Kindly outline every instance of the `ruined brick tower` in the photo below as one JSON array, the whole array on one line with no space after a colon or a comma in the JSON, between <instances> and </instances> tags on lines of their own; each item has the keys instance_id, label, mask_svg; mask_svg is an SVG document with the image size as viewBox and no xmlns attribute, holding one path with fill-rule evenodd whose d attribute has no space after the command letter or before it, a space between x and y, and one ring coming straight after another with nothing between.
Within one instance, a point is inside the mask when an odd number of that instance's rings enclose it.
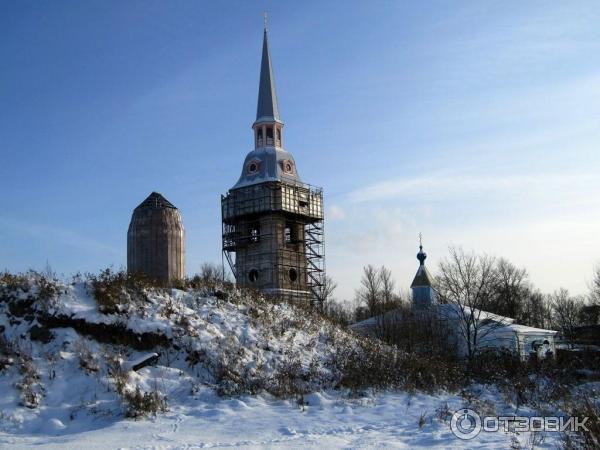
<instances>
[{"instance_id":1,"label":"ruined brick tower","mask_svg":"<svg viewBox=\"0 0 600 450\"><path fill-rule=\"evenodd\" d=\"M263 292L287 299L318 302L324 275L323 196L322 189L309 186L301 181L293 156L284 149L283 127L278 108L266 26L263 41L257 113L253 126L254 144L255 149L246 156L238 182L222 197L223 251L230 265L238 286L255 288Z\"/></svg>"},{"instance_id":2,"label":"ruined brick tower","mask_svg":"<svg viewBox=\"0 0 600 450\"><path fill-rule=\"evenodd\" d=\"M141 273L152 279L168 284L185 277L185 235L181 215L177 208L157 192L152 192L133 212L127 235L127 269L129 273Z\"/></svg>"}]
</instances>

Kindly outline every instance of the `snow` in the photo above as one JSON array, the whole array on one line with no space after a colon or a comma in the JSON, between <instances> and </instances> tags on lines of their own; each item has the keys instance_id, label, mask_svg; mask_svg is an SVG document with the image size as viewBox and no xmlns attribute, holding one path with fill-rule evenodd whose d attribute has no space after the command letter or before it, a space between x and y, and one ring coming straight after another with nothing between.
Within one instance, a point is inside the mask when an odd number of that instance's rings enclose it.
<instances>
[{"instance_id":1,"label":"snow","mask_svg":"<svg viewBox=\"0 0 600 450\"><path fill-rule=\"evenodd\" d=\"M446 407L455 410L466 405L466 397L457 393L410 393L390 390L379 392L353 392L332 388L333 375L328 364L338 351L356 344L358 338L351 332L286 305L245 298L236 290L227 301L193 291L159 290L151 292L146 302L124 305L122 314L101 314L86 282L78 281L70 284L60 284L60 296L45 307L49 314L83 320L91 324L115 324L135 333L152 332L168 337L171 347L140 350L99 342L70 328L52 328L53 338L48 344L30 340L28 332L38 320L10 316L6 301L0 301L0 329L2 335L18 347L14 363L0 372L0 448L23 449L27 448L130 449L189 449L209 447L280 448L323 448L379 446L397 448L469 448L506 449L514 438L526 443L528 436L509 433L483 433L472 442L463 442L451 435L448 420L438 412ZM126 418L127 406L118 391L112 359L123 370L124 392L157 392L167 400L168 412L136 420ZM282 400L267 393L277 379L278 370L289 361L298 361L303 369L311 368L311 377L305 386L307 394L301 399ZM503 414L515 414L515 409L495 387L473 386L473 396ZM25 380L22 367L23 355L29 355L34 374L30 383L40 402L34 409L22 406L22 394L17 386ZM240 395L234 377L223 381L218 373L223 366L239 377L263 380L264 386L254 395ZM157 354L158 362L134 372L128 369ZM558 436L550 434L539 448L555 448ZM25 295L22 291L13 297L25 300L35 289ZM521 407L519 414L535 414ZM190 362L190 355L197 355L198 361ZM419 426L422 415L426 420Z\"/></svg>"},{"instance_id":2,"label":"snow","mask_svg":"<svg viewBox=\"0 0 600 450\"><path fill-rule=\"evenodd\" d=\"M391 392L351 398L336 392L321 392L304 396L308 404L303 410L293 401L276 400L266 395L248 396L236 398L220 398L208 389L202 389L197 395L180 398L168 413L151 420L117 420L113 417L89 417L85 420L69 421L63 429L61 420L52 419L47 426L35 431L25 430L15 434L0 433L0 446L21 449L42 446L46 449L81 448L88 450L113 448L146 449L193 449L217 447L270 448L355 448L375 446L404 449L418 449L435 448L441 449L464 448L504 449L509 447L513 437L525 441L529 436L516 436L511 433L482 433L472 441L462 441L453 436L447 424L438 418L435 411L446 406L457 408L463 404L461 398L455 395L445 394L437 396ZM555 448L557 441L550 433L540 449ZM418 420L425 414L425 425L420 429Z\"/></svg>"}]
</instances>

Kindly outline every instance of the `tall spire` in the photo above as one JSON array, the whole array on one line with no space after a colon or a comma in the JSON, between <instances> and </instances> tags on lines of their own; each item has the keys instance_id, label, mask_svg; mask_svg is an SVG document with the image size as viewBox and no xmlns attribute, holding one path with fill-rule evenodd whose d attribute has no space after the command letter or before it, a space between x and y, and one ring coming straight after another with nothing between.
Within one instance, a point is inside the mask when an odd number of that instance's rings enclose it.
<instances>
[{"instance_id":1,"label":"tall spire","mask_svg":"<svg viewBox=\"0 0 600 450\"><path fill-rule=\"evenodd\" d=\"M268 33L265 13L265 20L263 44L260 78L256 123L261 122L281 122L279 115L274 78L268 43Z\"/></svg>"}]
</instances>

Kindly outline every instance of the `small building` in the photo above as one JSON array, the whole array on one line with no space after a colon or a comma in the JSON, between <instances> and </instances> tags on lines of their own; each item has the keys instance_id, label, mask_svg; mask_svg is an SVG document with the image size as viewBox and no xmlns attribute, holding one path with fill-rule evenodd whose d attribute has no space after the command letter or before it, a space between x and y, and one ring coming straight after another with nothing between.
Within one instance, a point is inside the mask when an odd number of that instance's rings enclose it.
<instances>
[{"instance_id":1,"label":"small building","mask_svg":"<svg viewBox=\"0 0 600 450\"><path fill-rule=\"evenodd\" d=\"M429 312L438 315L439 319L445 322L445 328L451 331L456 352L459 357L468 357L468 340L470 338L479 351L487 349L503 349L509 351L524 360L534 357L541 359L556 356L556 340L557 331L536 328L514 323L514 319L479 310L462 307L456 304L441 304L436 306ZM468 339L465 333L466 322L471 323L463 318L465 314L473 316L473 323L471 330L476 328L479 336L475 343L472 331Z\"/></svg>"},{"instance_id":2,"label":"small building","mask_svg":"<svg viewBox=\"0 0 600 450\"><path fill-rule=\"evenodd\" d=\"M441 327L448 335L448 343L455 351L460 359L468 356L468 341L479 351L487 349L505 349L525 360L535 356L540 359L556 356L556 331L536 328L514 323L514 319L469 307L456 303L440 303L435 292L434 279L425 266L426 255L421 244L417 256L420 264L411 286L412 296L412 308L411 319L421 324L431 323L431 319L438 321ZM352 325L351 328L362 334L378 337L383 324L402 326L403 319L401 310L394 310L380 316L370 318ZM473 338L475 329L477 329L478 339Z\"/></svg>"},{"instance_id":3,"label":"small building","mask_svg":"<svg viewBox=\"0 0 600 450\"><path fill-rule=\"evenodd\" d=\"M237 286L252 288L283 299L306 301L319 301L318 294L323 283L324 271L323 190L307 185L301 179L294 158L284 147L283 122L280 115L269 48L267 30L265 26L263 37L262 55L257 112L253 126L253 150L246 155L238 182L221 198L222 216L222 249L236 280Z\"/></svg>"},{"instance_id":4,"label":"small building","mask_svg":"<svg viewBox=\"0 0 600 450\"><path fill-rule=\"evenodd\" d=\"M159 193L153 191L143 202L134 209L127 235L127 269L129 273L138 273L143 274L152 279L167 284L185 278L185 235L182 218L179 210Z\"/></svg>"}]
</instances>

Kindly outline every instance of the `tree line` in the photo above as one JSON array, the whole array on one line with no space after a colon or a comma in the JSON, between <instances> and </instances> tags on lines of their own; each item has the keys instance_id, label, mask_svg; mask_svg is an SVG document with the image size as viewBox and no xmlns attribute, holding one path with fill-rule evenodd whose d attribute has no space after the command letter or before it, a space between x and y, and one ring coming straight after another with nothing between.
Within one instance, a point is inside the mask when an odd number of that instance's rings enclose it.
<instances>
[{"instance_id":1,"label":"tree line","mask_svg":"<svg viewBox=\"0 0 600 450\"><path fill-rule=\"evenodd\" d=\"M600 264L593 268L593 277L587 295L572 295L566 288L560 288L551 293L542 293L531 281L527 270L514 264L505 258L465 251L459 247L451 247L448 254L439 264L434 274L434 289L440 303L457 303L473 308L514 319L516 323L538 328L559 330L568 339L572 338L575 330L579 326L600 324ZM359 286L351 302L337 302L332 296L337 284L328 277L326 281L327 293L324 308L326 313L343 322L350 323L385 314L390 311L410 308L411 296L408 290L398 289L390 270L384 266L376 267L369 264L364 267Z\"/></svg>"}]
</instances>

